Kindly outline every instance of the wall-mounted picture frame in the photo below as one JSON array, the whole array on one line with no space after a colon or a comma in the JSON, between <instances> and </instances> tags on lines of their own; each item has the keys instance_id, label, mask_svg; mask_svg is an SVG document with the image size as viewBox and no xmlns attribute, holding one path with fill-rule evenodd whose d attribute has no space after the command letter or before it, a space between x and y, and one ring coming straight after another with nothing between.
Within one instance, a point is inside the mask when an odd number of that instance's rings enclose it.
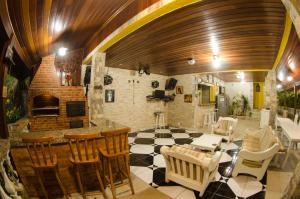
<instances>
[{"instance_id":1,"label":"wall-mounted picture frame","mask_svg":"<svg viewBox=\"0 0 300 199\"><path fill-rule=\"evenodd\" d=\"M183 94L183 86L176 86L176 94Z\"/></svg>"},{"instance_id":2,"label":"wall-mounted picture frame","mask_svg":"<svg viewBox=\"0 0 300 199\"><path fill-rule=\"evenodd\" d=\"M111 89L107 89L106 91L105 89L105 102L108 103L113 103L115 100L115 90Z\"/></svg>"},{"instance_id":3,"label":"wall-mounted picture frame","mask_svg":"<svg viewBox=\"0 0 300 199\"><path fill-rule=\"evenodd\" d=\"M192 103L192 94L188 94L184 95L184 102L188 103Z\"/></svg>"}]
</instances>

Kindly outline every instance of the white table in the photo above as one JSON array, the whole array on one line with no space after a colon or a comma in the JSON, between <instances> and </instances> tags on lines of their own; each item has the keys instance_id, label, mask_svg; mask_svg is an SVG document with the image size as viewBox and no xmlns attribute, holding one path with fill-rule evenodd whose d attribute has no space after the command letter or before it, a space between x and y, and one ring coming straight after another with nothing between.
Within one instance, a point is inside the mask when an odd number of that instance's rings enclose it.
<instances>
[{"instance_id":1,"label":"white table","mask_svg":"<svg viewBox=\"0 0 300 199\"><path fill-rule=\"evenodd\" d=\"M205 134L198 138L195 138L191 144L190 145L196 148L198 148L202 150L208 150L214 152L217 147L220 146L222 140L222 136L215 135L211 134Z\"/></svg>"},{"instance_id":2,"label":"white table","mask_svg":"<svg viewBox=\"0 0 300 199\"><path fill-rule=\"evenodd\" d=\"M282 167L284 167L287 161L293 145L293 143L297 143L300 142L300 126L296 124L291 120L288 118L277 117L276 120L276 129L277 127L277 126L281 126L283 134L286 136L289 142L288 145L287 154L284 161L282 165Z\"/></svg>"}]
</instances>

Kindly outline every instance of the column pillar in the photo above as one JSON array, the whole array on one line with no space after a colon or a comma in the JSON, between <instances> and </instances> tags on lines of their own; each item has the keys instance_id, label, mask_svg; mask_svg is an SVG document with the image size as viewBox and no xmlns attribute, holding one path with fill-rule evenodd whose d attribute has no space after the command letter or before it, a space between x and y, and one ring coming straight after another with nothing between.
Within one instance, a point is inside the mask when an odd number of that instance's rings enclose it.
<instances>
[{"instance_id":1,"label":"column pillar","mask_svg":"<svg viewBox=\"0 0 300 199\"><path fill-rule=\"evenodd\" d=\"M269 71L265 79L265 88L264 103L264 107L270 109L270 119L269 124L274 127L275 125L275 119L277 111L277 98L276 75L276 71L274 70L270 71Z\"/></svg>"},{"instance_id":2,"label":"column pillar","mask_svg":"<svg viewBox=\"0 0 300 199\"><path fill-rule=\"evenodd\" d=\"M89 112L90 120L93 120L98 119L103 117L103 107L104 99L103 101L104 95L103 97L104 77L104 71L106 54L104 53L97 52L93 55L92 59L91 74L91 80L88 95Z\"/></svg>"}]
</instances>

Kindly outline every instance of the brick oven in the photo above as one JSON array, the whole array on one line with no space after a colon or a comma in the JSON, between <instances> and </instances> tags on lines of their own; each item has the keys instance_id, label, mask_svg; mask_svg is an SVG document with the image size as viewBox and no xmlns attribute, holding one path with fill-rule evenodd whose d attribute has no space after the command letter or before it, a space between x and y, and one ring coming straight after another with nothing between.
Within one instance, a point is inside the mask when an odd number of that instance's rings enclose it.
<instances>
[{"instance_id":1,"label":"brick oven","mask_svg":"<svg viewBox=\"0 0 300 199\"><path fill-rule=\"evenodd\" d=\"M29 121L31 124L31 131L39 131L61 129L67 129L71 127L77 128L78 127L88 127L88 109L83 87L79 86L61 86L55 68L55 55L51 55L43 58L41 64L32 81L29 90L29 100L28 104L29 116Z\"/></svg>"}]
</instances>

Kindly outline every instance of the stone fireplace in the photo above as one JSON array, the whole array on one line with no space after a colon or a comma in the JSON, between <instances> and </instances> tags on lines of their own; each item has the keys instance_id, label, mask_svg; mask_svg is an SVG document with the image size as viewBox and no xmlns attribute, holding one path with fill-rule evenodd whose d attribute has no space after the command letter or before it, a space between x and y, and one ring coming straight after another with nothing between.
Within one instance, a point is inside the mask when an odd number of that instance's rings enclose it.
<instances>
[{"instance_id":1,"label":"stone fireplace","mask_svg":"<svg viewBox=\"0 0 300 199\"><path fill-rule=\"evenodd\" d=\"M29 90L29 100L28 104L29 116L29 121L31 125L31 131L39 131L52 130L67 129L73 127L88 127L88 109L83 87L79 86L61 86L55 68L55 55L49 55L51 56L44 57L31 83ZM70 108L71 108L74 114L69 114Z\"/></svg>"}]
</instances>

